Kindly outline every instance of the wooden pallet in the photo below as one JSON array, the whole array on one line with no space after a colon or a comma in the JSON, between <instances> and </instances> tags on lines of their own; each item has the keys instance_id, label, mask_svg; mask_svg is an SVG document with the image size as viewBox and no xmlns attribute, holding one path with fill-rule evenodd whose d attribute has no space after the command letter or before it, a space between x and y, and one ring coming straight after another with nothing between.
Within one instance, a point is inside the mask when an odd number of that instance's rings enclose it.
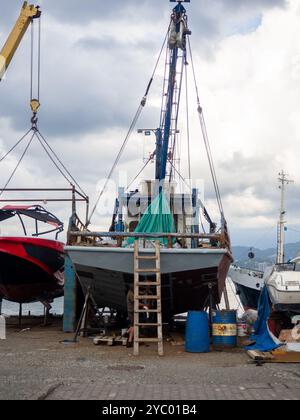
<instances>
[{"instance_id":1,"label":"wooden pallet","mask_svg":"<svg viewBox=\"0 0 300 420\"><path fill-rule=\"evenodd\" d=\"M120 336L115 336L117 337L111 336L98 336L93 339L94 344L96 345L105 344L109 346L112 346L117 344L121 344L122 346L126 346L127 344L128 339L124 337Z\"/></svg>"}]
</instances>

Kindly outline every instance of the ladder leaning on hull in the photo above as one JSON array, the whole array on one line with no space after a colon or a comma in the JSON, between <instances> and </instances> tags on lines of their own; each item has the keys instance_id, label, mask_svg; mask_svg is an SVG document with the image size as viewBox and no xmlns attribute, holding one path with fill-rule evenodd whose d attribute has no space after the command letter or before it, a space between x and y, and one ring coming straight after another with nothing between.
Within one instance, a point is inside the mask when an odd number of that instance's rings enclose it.
<instances>
[{"instance_id":1,"label":"ladder leaning on hull","mask_svg":"<svg viewBox=\"0 0 300 420\"><path fill-rule=\"evenodd\" d=\"M139 242L137 239L134 244L134 355L139 355L139 343L154 342L158 344L158 353L160 356L164 356L163 345L162 322L161 286L161 270L160 247L160 241L155 241L155 254L144 256L140 255L139 250ZM157 333L156 337L150 338L140 338L140 327L152 327L157 329ZM156 314L157 321L152 323L140 322L140 314L145 314L150 313ZM156 303L156 309L149 309L141 308L141 300L150 300ZM155 268L140 268L139 262L145 260L155 261ZM146 275L149 274L156 274L156 282L146 281L140 281L140 275ZM141 294L141 288L146 288L155 288L156 291L154 295L149 294L145 295Z\"/></svg>"}]
</instances>

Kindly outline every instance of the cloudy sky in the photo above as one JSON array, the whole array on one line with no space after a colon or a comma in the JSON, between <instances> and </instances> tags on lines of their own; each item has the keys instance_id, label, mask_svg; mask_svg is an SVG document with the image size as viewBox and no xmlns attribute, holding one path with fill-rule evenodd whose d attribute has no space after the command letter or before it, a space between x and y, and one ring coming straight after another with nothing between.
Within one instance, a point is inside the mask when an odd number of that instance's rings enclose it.
<instances>
[{"instance_id":1,"label":"cloudy sky","mask_svg":"<svg viewBox=\"0 0 300 420\"><path fill-rule=\"evenodd\" d=\"M300 143L300 0L193 0L187 7L198 82L225 209L234 245L274 246L276 239L276 224L279 208L278 172L283 168L296 183L288 187L287 200L289 228L288 241L300 241L300 174L299 167ZM41 109L39 115L40 129L94 202L98 182L106 176L120 147L149 79L165 35L172 5L166 0L41 0L42 17L42 70ZM28 32L0 86L0 153L5 153L29 127L30 115L29 103L30 37ZM36 142L17 173L11 186L66 186ZM197 120L195 99L191 83L189 96L191 101L192 169L194 179L205 178L206 205L215 213L215 206L206 158ZM119 167L121 171L127 170L129 181L142 166L144 154L154 148L154 140L133 134ZM147 106L138 127L154 127L158 125L162 66L154 82ZM0 31L0 46L4 43L22 4L23 0L1 0ZM14 155L0 166L1 183L4 184L22 151L20 147ZM182 172L187 176L185 135L186 129L183 121L181 131ZM93 222L95 226L103 227L108 222L97 214ZM69 209L56 207L55 211L66 221ZM144 175L149 178L154 170L152 165Z\"/></svg>"}]
</instances>

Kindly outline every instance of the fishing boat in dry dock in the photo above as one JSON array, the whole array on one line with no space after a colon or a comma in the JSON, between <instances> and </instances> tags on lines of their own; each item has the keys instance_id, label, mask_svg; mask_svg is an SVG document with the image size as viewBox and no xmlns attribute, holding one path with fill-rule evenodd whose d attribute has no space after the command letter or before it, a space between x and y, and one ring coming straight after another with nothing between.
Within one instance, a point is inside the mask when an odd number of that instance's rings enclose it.
<instances>
[{"instance_id":1,"label":"fishing boat in dry dock","mask_svg":"<svg viewBox=\"0 0 300 420\"><path fill-rule=\"evenodd\" d=\"M127 290L134 282L134 241L139 240L139 252L142 258L153 255L154 241L160 240L160 269L162 281L162 315L165 320L169 320L173 315L191 310L202 310L212 303L216 304L220 302L232 257L229 237L203 113L199 97L189 36L187 12L183 4L190 1L178 1L171 15L171 19L164 45L166 49L165 75L163 89L163 99L159 127L155 130L138 130L146 135L155 134L156 146L147 163L155 162L155 179L143 181L139 189L132 191L120 187L112 217L112 222L108 232L92 232L88 230L89 224L82 230L75 227L76 221L73 217L69 234L69 244L65 249L71 258L84 291L89 290L99 307L109 307L120 312L127 313L126 298ZM179 137L180 101L183 95L183 88L189 68L192 72L198 99L197 109L220 213L220 226L213 221L200 197L202 192L196 188L192 188L181 173L177 158ZM126 138L90 217L90 221L119 161L123 151L142 111L146 105L147 99L155 74L154 73ZM154 282L156 277L149 270L148 274L139 276L146 282ZM179 191L179 183L187 184L188 191ZM147 261L141 261L141 267L148 268ZM158 61L162 58L163 47Z\"/></svg>"}]
</instances>

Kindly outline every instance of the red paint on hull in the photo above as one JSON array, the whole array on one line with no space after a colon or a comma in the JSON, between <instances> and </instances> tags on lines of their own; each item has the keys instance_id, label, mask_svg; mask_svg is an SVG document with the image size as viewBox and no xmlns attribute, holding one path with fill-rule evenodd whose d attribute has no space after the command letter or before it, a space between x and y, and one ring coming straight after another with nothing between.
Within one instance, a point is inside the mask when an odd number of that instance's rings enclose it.
<instances>
[{"instance_id":1,"label":"red paint on hull","mask_svg":"<svg viewBox=\"0 0 300 420\"><path fill-rule=\"evenodd\" d=\"M36 238L22 237L0 237L0 296L8 300L20 303L27 303L37 301L50 301L57 297L62 296L64 284L63 279L64 251L64 244L60 242Z\"/></svg>"}]
</instances>

